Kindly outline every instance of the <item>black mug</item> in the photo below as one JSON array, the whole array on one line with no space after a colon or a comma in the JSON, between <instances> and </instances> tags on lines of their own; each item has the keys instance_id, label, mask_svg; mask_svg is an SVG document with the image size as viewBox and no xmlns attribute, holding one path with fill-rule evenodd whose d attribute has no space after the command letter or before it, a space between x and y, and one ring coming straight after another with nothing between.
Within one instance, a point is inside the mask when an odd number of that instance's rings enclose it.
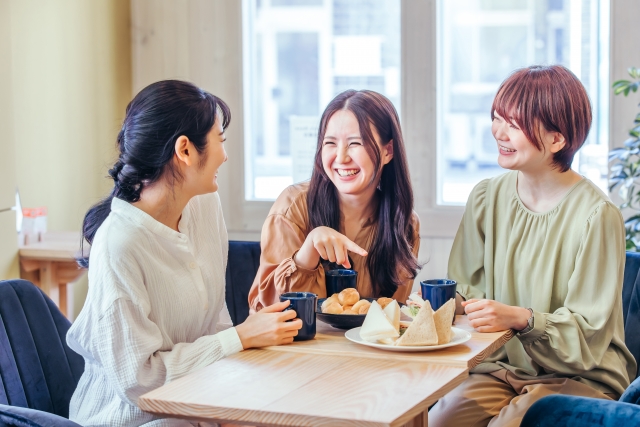
<instances>
[{"instance_id":1,"label":"black mug","mask_svg":"<svg viewBox=\"0 0 640 427\"><path fill-rule=\"evenodd\" d=\"M316 334L316 315L317 295L309 292L291 292L280 295L280 301L282 302L288 300L290 301L290 305L284 310L296 310L297 318L301 319L303 324L301 329L298 331L298 335L294 337L294 341L301 341L313 339Z\"/></svg>"},{"instance_id":2,"label":"black mug","mask_svg":"<svg viewBox=\"0 0 640 427\"><path fill-rule=\"evenodd\" d=\"M421 286L422 298L425 300L429 300L431 306L434 311L436 311L450 299L456 297L456 292L457 282L453 280L443 279L433 279L419 282Z\"/></svg>"},{"instance_id":3,"label":"black mug","mask_svg":"<svg viewBox=\"0 0 640 427\"><path fill-rule=\"evenodd\" d=\"M336 293L338 293L347 288L356 288L357 280L357 271L346 269L336 269L334 270L329 270L325 271L325 280L327 295L329 297Z\"/></svg>"}]
</instances>

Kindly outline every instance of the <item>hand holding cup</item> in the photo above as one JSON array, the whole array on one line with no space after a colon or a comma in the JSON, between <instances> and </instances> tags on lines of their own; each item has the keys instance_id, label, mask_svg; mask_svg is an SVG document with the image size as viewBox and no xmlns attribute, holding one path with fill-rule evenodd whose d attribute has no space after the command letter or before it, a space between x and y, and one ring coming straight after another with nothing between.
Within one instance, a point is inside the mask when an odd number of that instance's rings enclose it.
<instances>
[{"instance_id":1,"label":"hand holding cup","mask_svg":"<svg viewBox=\"0 0 640 427\"><path fill-rule=\"evenodd\" d=\"M241 324L235 327L244 349L286 344L293 342L294 338L303 325L302 320L296 319L297 315L294 310L283 311L289 306L290 301L284 301L265 307L256 313L252 314Z\"/></svg>"}]
</instances>

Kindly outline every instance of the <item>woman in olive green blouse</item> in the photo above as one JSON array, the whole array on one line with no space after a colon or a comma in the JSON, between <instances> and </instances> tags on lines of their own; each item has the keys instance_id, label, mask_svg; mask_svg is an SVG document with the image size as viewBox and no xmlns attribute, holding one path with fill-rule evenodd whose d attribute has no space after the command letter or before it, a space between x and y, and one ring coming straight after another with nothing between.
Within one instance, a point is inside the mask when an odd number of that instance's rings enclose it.
<instances>
[{"instance_id":1,"label":"woman in olive green blouse","mask_svg":"<svg viewBox=\"0 0 640 427\"><path fill-rule=\"evenodd\" d=\"M498 164L511 172L481 182L472 191L450 255L448 276L458 282L457 314L467 313L471 326L481 332L515 329L516 337L474 369L468 379L439 402L429 414L430 426L518 426L527 409L539 398L558 393L616 400L636 374L636 361L625 346L621 296L625 255L625 233L623 219L618 209L597 186L571 169L573 156L586 140L591 123L591 106L584 87L570 71L561 66L534 66L516 71L500 86L492 107L492 131L499 149Z\"/></svg>"}]
</instances>

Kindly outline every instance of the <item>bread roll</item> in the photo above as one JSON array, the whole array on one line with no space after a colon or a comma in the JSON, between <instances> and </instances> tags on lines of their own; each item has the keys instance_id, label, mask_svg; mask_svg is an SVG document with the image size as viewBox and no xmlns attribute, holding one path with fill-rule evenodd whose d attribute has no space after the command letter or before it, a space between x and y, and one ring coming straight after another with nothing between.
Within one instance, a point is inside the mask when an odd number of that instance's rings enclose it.
<instances>
[{"instance_id":1,"label":"bread roll","mask_svg":"<svg viewBox=\"0 0 640 427\"><path fill-rule=\"evenodd\" d=\"M326 307L333 303L338 303L339 305L338 294L333 294L333 295L325 300L321 305L321 312L325 312Z\"/></svg>"},{"instance_id":2,"label":"bread roll","mask_svg":"<svg viewBox=\"0 0 640 427\"><path fill-rule=\"evenodd\" d=\"M345 305L341 308L343 308L343 311L352 310L353 306L354 305Z\"/></svg>"},{"instance_id":3,"label":"bread roll","mask_svg":"<svg viewBox=\"0 0 640 427\"><path fill-rule=\"evenodd\" d=\"M369 304L364 306L363 306L359 308L358 314L362 315L366 315L368 312L371 306L371 304Z\"/></svg>"},{"instance_id":4,"label":"bread roll","mask_svg":"<svg viewBox=\"0 0 640 427\"><path fill-rule=\"evenodd\" d=\"M384 297L380 297L377 301L378 303L381 307L383 309L390 303L394 300L391 298Z\"/></svg>"},{"instance_id":5,"label":"bread roll","mask_svg":"<svg viewBox=\"0 0 640 427\"><path fill-rule=\"evenodd\" d=\"M339 303L338 293L334 293L334 294L327 298L327 300L331 300L330 301Z\"/></svg>"},{"instance_id":6,"label":"bread roll","mask_svg":"<svg viewBox=\"0 0 640 427\"><path fill-rule=\"evenodd\" d=\"M356 289L352 288L347 288L340 292L338 296L340 304L344 306L347 305L353 305L358 302L360 298L359 294Z\"/></svg>"},{"instance_id":7,"label":"bread roll","mask_svg":"<svg viewBox=\"0 0 640 427\"><path fill-rule=\"evenodd\" d=\"M352 310L354 311L358 314L365 314L367 313L371 303L364 299L357 302L357 303L353 305Z\"/></svg>"},{"instance_id":8,"label":"bread roll","mask_svg":"<svg viewBox=\"0 0 640 427\"><path fill-rule=\"evenodd\" d=\"M326 314L342 314L343 310L342 306L338 303L334 302L331 302L326 308L324 308L322 312Z\"/></svg>"}]
</instances>

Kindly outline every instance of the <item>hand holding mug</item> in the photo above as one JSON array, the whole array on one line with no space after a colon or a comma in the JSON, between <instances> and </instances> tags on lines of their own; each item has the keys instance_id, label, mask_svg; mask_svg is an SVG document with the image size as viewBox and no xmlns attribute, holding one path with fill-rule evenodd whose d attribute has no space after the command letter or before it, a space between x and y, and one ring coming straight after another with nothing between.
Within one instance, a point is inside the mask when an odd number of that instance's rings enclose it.
<instances>
[{"instance_id":1,"label":"hand holding mug","mask_svg":"<svg viewBox=\"0 0 640 427\"><path fill-rule=\"evenodd\" d=\"M315 269L321 258L341 265L348 269L351 268L348 255L349 251L365 257L367 252L344 235L329 227L321 226L312 230L308 235L299 251L297 253L294 260L297 265L306 269Z\"/></svg>"},{"instance_id":2,"label":"hand holding mug","mask_svg":"<svg viewBox=\"0 0 640 427\"><path fill-rule=\"evenodd\" d=\"M261 310L251 315L241 324L235 327L244 349L285 344L291 343L302 327L302 320L296 319L297 315L294 310L283 311L289 306L290 301L284 301L265 307Z\"/></svg>"}]
</instances>

